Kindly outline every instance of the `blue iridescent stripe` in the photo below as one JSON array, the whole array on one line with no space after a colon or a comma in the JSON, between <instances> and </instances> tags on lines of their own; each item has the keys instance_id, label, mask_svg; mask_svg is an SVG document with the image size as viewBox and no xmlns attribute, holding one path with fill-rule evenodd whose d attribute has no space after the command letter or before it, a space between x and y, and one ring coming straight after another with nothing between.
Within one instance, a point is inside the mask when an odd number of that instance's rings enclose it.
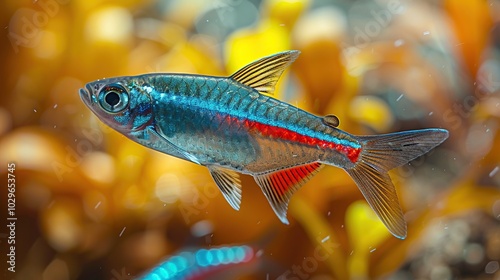
<instances>
[{"instance_id":1,"label":"blue iridescent stripe","mask_svg":"<svg viewBox=\"0 0 500 280\"><path fill-rule=\"evenodd\" d=\"M182 252L161 263L139 279L146 280L161 280L184 279L192 275L201 273L220 266L227 265L245 263L251 260L254 256L254 252L252 248L245 245L240 246L224 247L208 249L201 249L193 252L189 251Z\"/></svg>"}]
</instances>

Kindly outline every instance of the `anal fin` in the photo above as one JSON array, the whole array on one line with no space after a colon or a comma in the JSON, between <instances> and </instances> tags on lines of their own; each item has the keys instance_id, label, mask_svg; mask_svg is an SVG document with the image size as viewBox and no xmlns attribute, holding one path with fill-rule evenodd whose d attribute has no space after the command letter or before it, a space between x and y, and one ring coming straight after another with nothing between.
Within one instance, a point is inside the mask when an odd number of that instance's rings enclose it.
<instances>
[{"instance_id":1,"label":"anal fin","mask_svg":"<svg viewBox=\"0 0 500 280\"><path fill-rule=\"evenodd\" d=\"M272 208L280 220L285 224L289 224L288 220L286 216L289 201L295 192L305 183L320 170L323 164L316 162L304 165L296 166L291 168L280 170L270 173L255 175L254 177L257 183L261 188L264 194L268 200Z\"/></svg>"},{"instance_id":2,"label":"anal fin","mask_svg":"<svg viewBox=\"0 0 500 280\"><path fill-rule=\"evenodd\" d=\"M238 173L232 170L228 169L218 166L213 165L209 165L208 168L210 172L213 179L222 193L224 197L234 210L240 210L241 196L242 198L241 183Z\"/></svg>"}]
</instances>

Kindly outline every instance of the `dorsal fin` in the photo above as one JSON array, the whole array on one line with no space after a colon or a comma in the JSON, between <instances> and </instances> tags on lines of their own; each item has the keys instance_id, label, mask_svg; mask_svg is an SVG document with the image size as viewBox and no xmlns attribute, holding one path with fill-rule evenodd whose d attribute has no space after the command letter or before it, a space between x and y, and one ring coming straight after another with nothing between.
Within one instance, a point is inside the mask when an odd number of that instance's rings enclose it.
<instances>
[{"instance_id":1,"label":"dorsal fin","mask_svg":"<svg viewBox=\"0 0 500 280\"><path fill-rule=\"evenodd\" d=\"M234 80L250 87L260 92L260 93L271 94L274 92L275 85L283 72L298 56L301 52L294 50L277 53L273 55L262 58L245 66L229 77Z\"/></svg>"},{"instance_id":2,"label":"dorsal fin","mask_svg":"<svg viewBox=\"0 0 500 280\"><path fill-rule=\"evenodd\" d=\"M261 188L264 194L268 200L272 208L281 221L285 224L289 224L286 214L289 202L294 193L306 182L316 174L321 168L323 164L316 162L312 163L293 167L266 174L254 175L254 177L257 183Z\"/></svg>"}]
</instances>

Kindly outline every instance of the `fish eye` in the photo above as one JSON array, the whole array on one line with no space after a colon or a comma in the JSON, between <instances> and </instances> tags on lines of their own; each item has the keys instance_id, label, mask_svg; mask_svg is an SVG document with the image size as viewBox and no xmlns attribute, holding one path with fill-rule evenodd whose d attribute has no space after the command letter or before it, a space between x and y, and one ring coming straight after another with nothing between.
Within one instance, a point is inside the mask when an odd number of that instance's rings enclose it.
<instances>
[{"instance_id":1,"label":"fish eye","mask_svg":"<svg viewBox=\"0 0 500 280\"><path fill-rule=\"evenodd\" d=\"M128 93L122 85L116 84L111 84L103 87L99 93L99 103L104 110L110 113L118 113L124 110L128 105L129 101L129 97Z\"/></svg>"}]
</instances>

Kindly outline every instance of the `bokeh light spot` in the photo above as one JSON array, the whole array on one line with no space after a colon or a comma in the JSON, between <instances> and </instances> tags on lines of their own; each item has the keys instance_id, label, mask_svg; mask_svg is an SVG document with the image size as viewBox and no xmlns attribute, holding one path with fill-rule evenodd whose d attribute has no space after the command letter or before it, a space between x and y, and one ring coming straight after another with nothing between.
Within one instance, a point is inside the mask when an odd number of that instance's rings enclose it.
<instances>
[{"instance_id":1,"label":"bokeh light spot","mask_svg":"<svg viewBox=\"0 0 500 280\"><path fill-rule=\"evenodd\" d=\"M155 193L158 198L162 201L166 203L173 203L177 201L180 197L182 191L181 188L183 187L177 175L168 173L163 175L157 180L155 188Z\"/></svg>"},{"instance_id":2,"label":"bokeh light spot","mask_svg":"<svg viewBox=\"0 0 500 280\"><path fill-rule=\"evenodd\" d=\"M374 130L382 132L387 130L391 126L394 121L394 119L389 107L386 102L379 98L375 96L356 96L353 100L349 108L350 108L349 113L350 117L374 129Z\"/></svg>"},{"instance_id":3,"label":"bokeh light spot","mask_svg":"<svg viewBox=\"0 0 500 280\"><path fill-rule=\"evenodd\" d=\"M100 183L108 184L114 181L115 177L115 162L113 158L109 154L97 151L88 153L83 159L82 164L82 169L85 174L90 178Z\"/></svg>"},{"instance_id":4,"label":"bokeh light spot","mask_svg":"<svg viewBox=\"0 0 500 280\"><path fill-rule=\"evenodd\" d=\"M64 47L63 45L63 41L60 34L57 34L51 31L44 31L44 33L39 44L38 44L34 50L36 55L40 58L47 59L51 59L56 57L62 53Z\"/></svg>"},{"instance_id":5,"label":"bokeh light spot","mask_svg":"<svg viewBox=\"0 0 500 280\"><path fill-rule=\"evenodd\" d=\"M473 265L479 264L484 258L485 253L482 245L475 243L471 243L466 246L464 253L465 261L470 264Z\"/></svg>"},{"instance_id":6,"label":"bokeh light spot","mask_svg":"<svg viewBox=\"0 0 500 280\"><path fill-rule=\"evenodd\" d=\"M110 7L106 8L103 8L90 15L86 27L86 35L89 40L94 41L104 41L118 43L126 43L131 37L133 29L133 20L130 12L126 9L118 7Z\"/></svg>"}]
</instances>

